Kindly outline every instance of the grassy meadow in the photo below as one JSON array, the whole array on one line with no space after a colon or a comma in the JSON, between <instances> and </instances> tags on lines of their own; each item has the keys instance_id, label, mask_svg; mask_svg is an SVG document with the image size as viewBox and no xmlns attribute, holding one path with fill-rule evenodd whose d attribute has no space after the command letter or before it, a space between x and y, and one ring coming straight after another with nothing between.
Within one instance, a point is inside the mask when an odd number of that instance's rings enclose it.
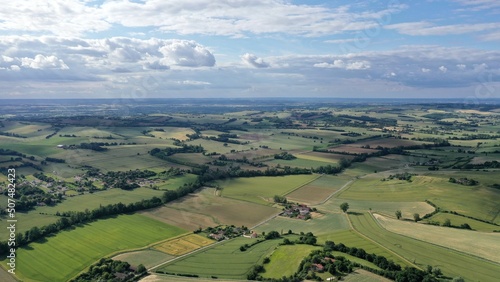
<instances>
[{"instance_id":1,"label":"grassy meadow","mask_svg":"<svg viewBox=\"0 0 500 282\"><path fill-rule=\"evenodd\" d=\"M268 177L239 178L222 181L216 181L222 188L221 196L266 205L273 205L273 195L285 195L298 188L304 185L318 177L317 175L292 175L288 176Z\"/></svg>"},{"instance_id":2,"label":"grassy meadow","mask_svg":"<svg viewBox=\"0 0 500 282\"><path fill-rule=\"evenodd\" d=\"M348 214L355 229L377 243L393 252L398 254L422 268L426 268L426 265L439 266L443 272L453 277L462 276L465 280L494 281L500 268L500 264L486 261L483 259L443 247L424 241L417 240L388 231L381 227L371 215L367 213Z\"/></svg>"},{"instance_id":3,"label":"grassy meadow","mask_svg":"<svg viewBox=\"0 0 500 282\"><path fill-rule=\"evenodd\" d=\"M144 246L151 243L187 232L177 227L171 226L143 216L135 214L136 215L123 215L93 222L71 230L65 230L40 242L38 241L17 250L18 258L16 273L20 279L27 281L66 281L100 258L115 252Z\"/></svg>"},{"instance_id":4,"label":"grassy meadow","mask_svg":"<svg viewBox=\"0 0 500 282\"><path fill-rule=\"evenodd\" d=\"M263 258L270 255L274 249L282 240L278 239L272 240L267 240L260 243L243 252L239 250L240 245L249 244L256 241L256 239L238 237L227 241L210 248L206 249L184 258L177 260L172 263L160 267L156 270L171 273L197 274L201 277L208 277L215 276L219 278L234 279L245 279L248 272L255 264L262 263Z\"/></svg>"}]
</instances>

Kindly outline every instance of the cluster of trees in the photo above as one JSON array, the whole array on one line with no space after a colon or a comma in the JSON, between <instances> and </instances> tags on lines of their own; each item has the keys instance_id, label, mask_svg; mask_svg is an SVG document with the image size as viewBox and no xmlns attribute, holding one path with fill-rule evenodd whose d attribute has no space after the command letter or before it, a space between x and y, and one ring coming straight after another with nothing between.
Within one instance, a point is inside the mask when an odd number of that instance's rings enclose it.
<instances>
[{"instance_id":1,"label":"cluster of trees","mask_svg":"<svg viewBox=\"0 0 500 282\"><path fill-rule=\"evenodd\" d=\"M157 175L157 173L153 171L147 170L141 170L135 169L137 170L121 171L110 171L105 174L102 179L106 187L114 187L126 190L131 190L139 187L138 183L132 182L138 179L142 179L152 177Z\"/></svg>"},{"instance_id":2,"label":"cluster of trees","mask_svg":"<svg viewBox=\"0 0 500 282\"><path fill-rule=\"evenodd\" d=\"M287 200L285 196L275 195L273 198L273 199L275 203L279 203L286 204L287 202Z\"/></svg>"},{"instance_id":3,"label":"cluster of trees","mask_svg":"<svg viewBox=\"0 0 500 282\"><path fill-rule=\"evenodd\" d=\"M461 167L464 169L487 169L496 168L500 168L500 162L499 162L495 160L493 161L487 161L482 164L474 164L468 163Z\"/></svg>"},{"instance_id":4,"label":"cluster of trees","mask_svg":"<svg viewBox=\"0 0 500 282\"><path fill-rule=\"evenodd\" d=\"M21 138L28 138L28 137L20 135L15 133L7 132L1 132L0 130L0 135L12 137Z\"/></svg>"},{"instance_id":5,"label":"cluster of trees","mask_svg":"<svg viewBox=\"0 0 500 282\"><path fill-rule=\"evenodd\" d=\"M274 159L276 159L291 160L295 159L297 158L293 155L287 152L281 152L283 153L276 154L274 155Z\"/></svg>"},{"instance_id":6,"label":"cluster of trees","mask_svg":"<svg viewBox=\"0 0 500 282\"><path fill-rule=\"evenodd\" d=\"M133 281L137 281L138 278L147 273L147 271L144 265L140 264L135 271L131 269L131 267L129 263L117 260L113 260L108 258L102 258L100 261L90 266L88 271L79 275L74 279L70 280L70 282L100 281L119 282ZM120 275L114 275L116 274L122 274Z\"/></svg>"},{"instance_id":7,"label":"cluster of trees","mask_svg":"<svg viewBox=\"0 0 500 282\"><path fill-rule=\"evenodd\" d=\"M15 156L26 157L26 155L22 153L9 149L6 149L0 148L0 155L10 155Z\"/></svg>"},{"instance_id":8,"label":"cluster of trees","mask_svg":"<svg viewBox=\"0 0 500 282\"><path fill-rule=\"evenodd\" d=\"M34 173L33 176L38 179L42 181L44 181L48 183L52 182L56 182L55 181L52 177L47 176L42 172L36 172L38 173Z\"/></svg>"},{"instance_id":9,"label":"cluster of trees","mask_svg":"<svg viewBox=\"0 0 500 282\"><path fill-rule=\"evenodd\" d=\"M452 177L450 179L449 177L449 182L463 185L468 186L474 186L480 183L476 180L467 178L467 177L456 179Z\"/></svg>"},{"instance_id":10,"label":"cluster of trees","mask_svg":"<svg viewBox=\"0 0 500 282\"><path fill-rule=\"evenodd\" d=\"M16 193L13 195L16 200L16 211L27 211L38 205L39 203L43 203L47 205L51 205L61 201L63 195L52 195L47 193L41 189L28 183L21 183L16 186ZM8 191L6 188L3 192L4 195L8 196Z\"/></svg>"},{"instance_id":11,"label":"cluster of trees","mask_svg":"<svg viewBox=\"0 0 500 282\"><path fill-rule=\"evenodd\" d=\"M55 158L51 157L47 157L46 156L45 161L50 162L63 163L67 162L63 159Z\"/></svg>"},{"instance_id":12,"label":"cluster of trees","mask_svg":"<svg viewBox=\"0 0 500 282\"><path fill-rule=\"evenodd\" d=\"M50 134L45 137L47 139L49 139L57 134L62 128L60 127L55 127L55 131L54 132Z\"/></svg>"},{"instance_id":13,"label":"cluster of trees","mask_svg":"<svg viewBox=\"0 0 500 282\"><path fill-rule=\"evenodd\" d=\"M110 143L100 142L92 142L90 143L79 143L81 144L75 147L82 149L86 149L100 152L109 150L108 149L101 146L108 146L109 144Z\"/></svg>"},{"instance_id":14,"label":"cluster of trees","mask_svg":"<svg viewBox=\"0 0 500 282\"><path fill-rule=\"evenodd\" d=\"M244 156L240 159L233 159L227 158L227 156L223 154L219 156L218 160L224 162L224 163L227 161L233 162L242 163L248 164L255 167L261 167L268 166L262 163L263 162L253 161L249 160L246 156Z\"/></svg>"},{"instance_id":15,"label":"cluster of trees","mask_svg":"<svg viewBox=\"0 0 500 282\"><path fill-rule=\"evenodd\" d=\"M200 145L192 145L184 144L182 143L180 148L174 148L168 147L164 149L155 148L150 151L149 154L155 157L162 159L168 159L166 158L177 153L200 153L204 152L204 148Z\"/></svg>"},{"instance_id":16,"label":"cluster of trees","mask_svg":"<svg viewBox=\"0 0 500 282\"><path fill-rule=\"evenodd\" d=\"M398 173L394 175L389 175L389 177L381 179L383 180L381 181L396 179L401 180L405 180L409 182L413 181L411 180L412 176L414 176L417 174L413 174L406 172L402 173Z\"/></svg>"}]
</instances>

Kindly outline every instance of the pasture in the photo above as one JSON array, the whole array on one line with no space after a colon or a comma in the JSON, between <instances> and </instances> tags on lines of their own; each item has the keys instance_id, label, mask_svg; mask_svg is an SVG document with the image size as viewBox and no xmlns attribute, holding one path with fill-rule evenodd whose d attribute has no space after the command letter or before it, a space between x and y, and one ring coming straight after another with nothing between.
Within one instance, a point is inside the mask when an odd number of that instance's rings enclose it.
<instances>
[{"instance_id":1,"label":"pasture","mask_svg":"<svg viewBox=\"0 0 500 282\"><path fill-rule=\"evenodd\" d=\"M166 253L170 255L177 256L185 254L200 248L211 244L216 242L206 237L195 234L190 234L188 235L172 239L154 246L153 249Z\"/></svg>"},{"instance_id":2,"label":"pasture","mask_svg":"<svg viewBox=\"0 0 500 282\"><path fill-rule=\"evenodd\" d=\"M165 253L160 251L149 249L145 249L147 250L133 251L120 254L113 257L114 260L126 261L133 266L137 267L139 264L143 264L147 268L155 266L163 262L174 258L174 256Z\"/></svg>"},{"instance_id":3,"label":"pasture","mask_svg":"<svg viewBox=\"0 0 500 282\"><path fill-rule=\"evenodd\" d=\"M203 278L208 277L215 276L219 278L234 279L245 279L247 274L252 267L256 264L262 263L263 258L270 255L276 246L282 241L281 239L267 240L255 245L243 252L239 250L239 247L245 244L250 244L256 241L256 239L238 237L214 246L200 251L186 257L160 267L157 270L170 273L196 274Z\"/></svg>"},{"instance_id":4,"label":"pasture","mask_svg":"<svg viewBox=\"0 0 500 282\"><path fill-rule=\"evenodd\" d=\"M341 243L349 247L355 247L364 249L368 253L372 253L386 257L388 260L392 260L397 263L403 266L410 266L410 264L382 246L364 237L355 231L353 230L345 230L341 231L336 231L318 236L318 243L323 243L328 240L333 241L336 245Z\"/></svg>"},{"instance_id":5,"label":"pasture","mask_svg":"<svg viewBox=\"0 0 500 282\"><path fill-rule=\"evenodd\" d=\"M256 230L258 233L267 232L274 230L286 233L291 230L295 233L305 232L303 233L311 232L315 235L320 235L349 229L348 223L342 214L326 214L320 217L307 220L296 219L279 216L257 227Z\"/></svg>"},{"instance_id":6,"label":"pasture","mask_svg":"<svg viewBox=\"0 0 500 282\"><path fill-rule=\"evenodd\" d=\"M221 196L225 197L242 200L264 205L273 205L273 195L285 195L294 190L304 185L318 177L317 175L292 175L288 176L268 177L239 178L225 180L223 181L216 181L222 188Z\"/></svg>"},{"instance_id":7,"label":"pasture","mask_svg":"<svg viewBox=\"0 0 500 282\"><path fill-rule=\"evenodd\" d=\"M390 232L381 227L371 215L367 213L348 214L355 229L388 249L402 256L422 268L426 267L426 265L439 266L445 275L453 277L460 276L467 280L476 281L494 281L500 268L500 264L495 263L463 253L459 252L424 241L413 239L409 237Z\"/></svg>"},{"instance_id":8,"label":"pasture","mask_svg":"<svg viewBox=\"0 0 500 282\"><path fill-rule=\"evenodd\" d=\"M500 190L486 187L484 186L496 180L491 178L491 174L484 172L458 172L442 171L444 172L428 173L422 175L414 176L412 182L392 180L390 181L381 181L382 177L378 174L374 174L358 180L351 184L349 188L343 191L338 197L343 200L356 200L390 202L420 201L429 200L438 206L445 210L454 211L485 220L494 220L495 223L500 223L500 217L496 216L500 213L500 207L497 202L500 202ZM450 177L463 177L465 176L479 180L481 185L471 186L466 186L447 182Z\"/></svg>"},{"instance_id":9,"label":"pasture","mask_svg":"<svg viewBox=\"0 0 500 282\"><path fill-rule=\"evenodd\" d=\"M348 182L347 178L343 176L323 175L322 176L309 183L290 193L285 196L291 201L300 202L298 203L314 204L318 203L326 199L330 195L339 189Z\"/></svg>"},{"instance_id":10,"label":"pasture","mask_svg":"<svg viewBox=\"0 0 500 282\"><path fill-rule=\"evenodd\" d=\"M402 218L413 219L414 213L418 213L422 216L429 213L433 212L435 209L430 205L425 202L392 202L378 201L348 200L344 199L332 198L330 200L320 207L329 211L333 211L335 212L340 211L339 205L344 202L348 202L349 206L349 210L356 211L361 211L366 212L370 211L380 213L391 217L395 217L395 212L399 209L402 213Z\"/></svg>"},{"instance_id":11,"label":"pasture","mask_svg":"<svg viewBox=\"0 0 500 282\"><path fill-rule=\"evenodd\" d=\"M201 227L202 228L218 225L219 220L210 215L192 212L188 210L181 210L169 207L173 204L169 202L169 205L165 205L161 207L139 212L141 214L165 223L180 227L181 228L194 231Z\"/></svg>"},{"instance_id":12,"label":"pasture","mask_svg":"<svg viewBox=\"0 0 500 282\"><path fill-rule=\"evenodd\" d=\"M168 221L183 221L179 223L191 225L190 226L196 227L192 231L205 224L215 221L216 225L223 224L251 227L268 218L278 213L278 209L268 206L259 205L255 203L243 201L217 196L214 188L205 188L195 193L186 196L181 199L171 202L156 216L164 218ZM170 209L174 209L180 212L169 214ZM155 217L155 212L151 214ZM201 217L204 221L199 221ZM212 226L212 223L207 226Z\"/></svg>"},{"instance_id":13,"label":"pasture","mask_svg":"<svg viewBox=\"0 0 500 282\"><path fill-rule=\"evenodd\" d=\"M303 245L298 244L296 245L286 245L280 246L274 251L270 257L270 263L264 265L266 271L261 275L265 278L280 278L284 276L289 276L294 274L298 270L300 263L304 257L308 256L311 251L321 249L321 247L317 247L303 244Z\"/></svg>"},{"instance_id":14,"label":"pasture","mask_svg":"<svg viewBox=\"0 0 500 282\"><path fill-rule=\"evenodd\" d=\"M332 163L322 161L314 160L303 158L299 156L298 158L291 160L274 159L270 161L266 162L266 164L270 165L275 166L279 164L282 167L286 166L304 168L316 168L321 166L325 166L330 164Z\"/></svg>"},{"instance_id":15,"label":"pasture","mask_svg":"<svg viewBox=\"0 0 500 282\"><path fill-rule=\"evenodd\" d=\"M500 226L491 224L468 218L461 216L448 213L438 213L428 219L422 220L425 222L433 221L434 222L439 222L440 224L444 223L446 219L450 219L452 225L459 226L466 223L474 230L485 232L491 232L495 230L500 230Z\"/></svg>"},{"instance_id":16,"label":"pasture","mask_svg":"<svg viewBox=\"0 0 500 282\"><path fill-rule=\"evenodd\" d=\"M414 222L398 220L385 217L377 214L373 214L376 220L387 230L395 233L431 243L441 246L481 257L495 262L500 264L500 239L500 234L496 233L488 233L444 227L420 224Z\"/></svg>"},{"instance_id":17,"label":"pasture","mask_svg":"<svg viewBox=\"0 0 500 282\"><path fill-rule=\"evenodd\" d=\"M352 157L350 156L328 153L316 152L312 151L314 152L304 152L297 154L295 154L295 156L301 159L305 159L317 161L324 162L331 164L337 164L342 158L349 159Z\"/></svg>"},{"instance_id":18,"label":"pasture","mask_svg":"<svg viewBox=\"0 0 500 282\"><path fill-rule=\"evenodd\" d=\"M357 270L343 278L342 281L347 282L389 282L393 280L391 280L375 274L361 269L357 269Z\"/></svg>"},{"instance_id":19,"label":"pasture","mask_svg":"<svg viewBox=\"0 0 500 282\"><path fill-rule=\"evenodd\" d=\"M71 230L65 230L52 237L48 237L41 242L35 242L18 249L18 257L16 273L20 279L31 281L66 281L100 258L118 251L144 246L157 241L176 236L187 231L165 224L138 214L132 215L123 215L93 222Z\"/></svg>"}]
</instances>

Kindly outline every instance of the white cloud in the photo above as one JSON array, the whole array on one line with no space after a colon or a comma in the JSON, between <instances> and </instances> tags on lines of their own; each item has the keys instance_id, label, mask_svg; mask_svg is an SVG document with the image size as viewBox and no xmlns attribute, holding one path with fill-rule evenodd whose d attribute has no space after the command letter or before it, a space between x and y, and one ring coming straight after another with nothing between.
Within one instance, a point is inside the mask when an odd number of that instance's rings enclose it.
<instances>
[{"instance_id":1,"label":"white cloud","mask_svg":"<svg viewBox=\"0 0 500 282\"><path fill-rule=\"evenodd\" d=\"M437 26L431 23L423 21L425 22L413 22L401 23L383 26L385 27L383 28L395 30L402 34L410 35L415 36L428 36L462 34L485 31L490 30L500 29L500 23L491 23L469 24L460 24Z\"/></svg>"},{"instance_id":2,"label":"white cloud","mask_svg":"<svg viewBox=\"0 0 500 282\"><path fill-rule=\"evenodd\" d=\"M430 69L426 68L421 68L421 70L423 73L427 73L431 71Z\"/></svg>"},{"instance_id":3,"label":"white cloud","mask_svg":"<svg viewBox=\"0 0 500 282\"><path fill-rule=\"evenodd\" d=\"M366 61L353 61L347 62L347 63L340 59L336 60L334 60L332 64L324 62L320 63L317 63L313 65L314 67L323 68L336 68L348 70L365 70L370 68L371 67L370 62Z\"/></svg>"},{"instance_id":4,"label":"white cloud","mask_svg":"<svg viewBox=\"0 0 500 282\"><path fill-rule=\"evenodd\" d=\"M464 64L457 64L456 67L460 70L465 70L466 69L466 65Z\"/></svg>"},{"instance_id":5,"label":"white cloud","mask_svg":"<svg viewBox=\"0 0 500 282\"><path fill-rule=\"evenodd\" d=\"M107 30L112 26L104 19L104 15L99 7L87 5L86 0L53 0L49 1L27 0L20 0L18 1L4 1L0 10L0 30L11 31L21 31L48 34L70 36Z\"/></svg>"},{"instance_id":6,"label":"white cloud","mask_svg":"<svg viewBox=\"0 0 500 282\"><path fill-rule=\"evenodd\" d=\"M378 25L378 21L391 14L397 13L406 8L406 5L398 4L386 6L382 10L358 13L351 11L349 6L341 6L337 8L331 8L321 5L294 4L288 1L276 0L256 0L252 1L236 0L195 0L173 1L146 0L141 2L119 1L107 1L102 6L102 12L106 14L107 21L129 27L156 27L161 31L183 34L202 34L244 37L248 33L258 34L283 33L305 36L318 36L341 33L347 31L358 31Z\"/></svg>"},{"instance_id":7,"label":"white cloud","mask_svg":"<svg viewBox=\"0 0 500 282\"><path fill-rule=\"evenodd\" d=\"M211 52L203 46L193 41L177 40L173 40L167 43L170 44L165 44L159 48L159 51L168 62L175 65L186 67L211 67L215 65L215 58Z\"/></svg>"},{"instance_id":8,"label":"white cloud","mask_svg":"<svg viewBox=\"0 0 500 282\"><path fill-rule=\"evenodd\" d=\"M178 84L189 85L210 85L211 83L203 81L186 80L182 80L184 81L177 81Z\"/></svg>"},{"instance_id":9,"label":"white cloud","mask_svg":"<svg viewBox=\"0 0 500 282\"><path fill-rule=\"evenodd\" d=\"M324 41L325 43L338 44L343 44L347 43L356 42L360 41L360 39L354 38L351 38L347 39L342 39L328 40Z\"/></svg>"},{"instance_id":10,"label":"white cloud","mask_svg":"<svg viewBox=\"0 0 500 282\"><path fill-rule=\"evenodd\" d=\"M440 66L439 69L441 72L445 73L449 70L444 66Z\"/></svg>"},{"instance_id":11,"label":"white cloud","mask_svg":"<svg viewBox=\"0 0 500 282\"><path fill-rule=\"evenodd\" d=\"M252 67L259 68L268 68L270 65L261 58L256 56L256 55L248 53L245 53L245 54L241 56L242 61L247 65Z\"/></svg>"},{"instance_id":12,"label":"white cloud","mask_svg":"<svg viewBox=\"0 0 500 282\"><path fill-rule=\"evenodd\" d=\"M467 11L481 11L486 10L499 9L500 7L500 2L496 0L454 0L454 2L457 2L462 5L467 6L466 12Z\"/></svg>"},{"instance_id":13,"label":"white cloud","mask_svg":"<svg viewBox=\"0 0 500 282\"><path fill-rule=\"evenodd\" d=\"M59 59L55 56L46 56L39 54L33 58L29 58L27 57L21 58L21 66L24 67L35 69L69 69L69 67L65 64L63 60Z\"/></svg>"}]
</instances>

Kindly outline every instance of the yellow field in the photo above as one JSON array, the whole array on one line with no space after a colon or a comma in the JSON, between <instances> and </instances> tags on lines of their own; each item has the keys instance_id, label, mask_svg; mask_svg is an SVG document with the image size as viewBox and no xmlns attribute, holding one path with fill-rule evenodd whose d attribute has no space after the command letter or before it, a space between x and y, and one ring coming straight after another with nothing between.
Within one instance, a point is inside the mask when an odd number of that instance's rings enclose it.
<instances>
[{"instance_id":1,"label":"yellow field","mask_svg":"<svg viewBox=\"0 0 500 282\"><path fill-rule=\"evenodd\" d=\"M444 227L426 225L422 224L388 218L378 214L373 215L383 227L389 231L406 236L438 245L480 257L499 263L500 259L500 234L488 233Z\"/></svg>"},{"instance_id":2,"label":"yellow field","mask_svg":"<svg viewBox=\"0 0 500 282\"><path fill-rule=\"evenodd\" d=\"M211 244L215 242L208 238L199 235L193 234L188 234L190 235L183 236L179 238L173 239L155 246L154 245L154 249L158 250L171 255L178 256L192 251Z\"/></svg>"}]
</instances>

